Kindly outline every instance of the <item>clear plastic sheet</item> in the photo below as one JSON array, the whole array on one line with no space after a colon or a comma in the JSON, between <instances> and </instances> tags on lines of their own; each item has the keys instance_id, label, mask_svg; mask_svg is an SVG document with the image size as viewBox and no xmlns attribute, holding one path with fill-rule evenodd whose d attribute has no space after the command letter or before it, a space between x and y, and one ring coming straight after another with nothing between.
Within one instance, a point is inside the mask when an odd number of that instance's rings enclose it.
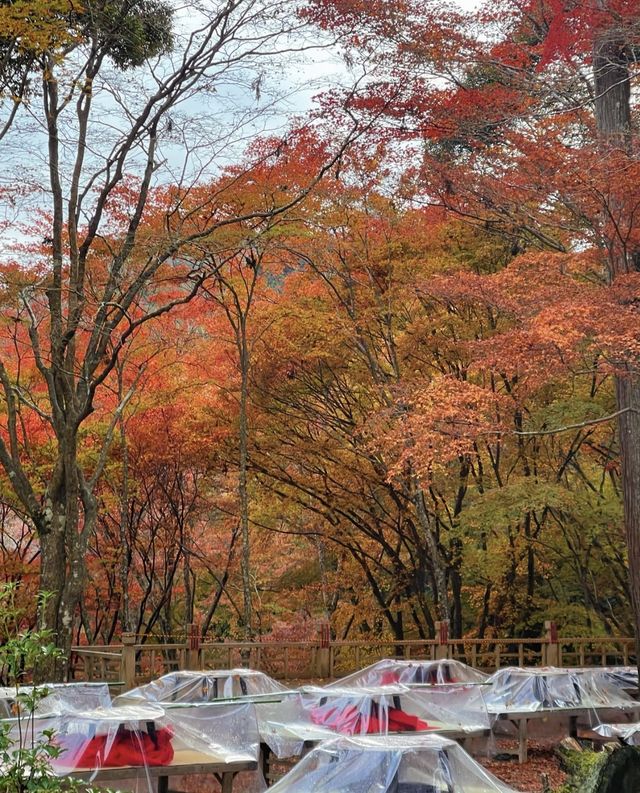
<instances>
[{"instance_id":1,"label":"clear plastic sheet","mask_svg":"<svg viewBox=\"0 0 640 793\"><path fill-rule=\"evenodd\" d=\"M489 678L490 687L484 692L489 713L497 714L508 713L522 713L563 709L616 709L631 710L640 706L618 686L613 683L605 671L598 669L565 669L550 667L540 669L509 667L498 671Z\"/></svg>"},{"instance_id":2,"label":"clear plastic sheet","mask_svg":"<svg viewBox=\"0 0 640 793\"><path fill-rule=\"evenodd\" d=\"M620 740L625 744L637 746L640 745L640 722L634 722L632 723L624 723L600 724L594 727L592 731L603 737L608 738L615 738Z\"/></svg>"},{"instance_id":3,"label":"clear plastic sheet","mask_svg":"<svg viewBox=\"0 0 640 793\"><path fill-rule=\"evenodd\" d=\"M414 660L384 659L326 686L326 688L353 686L377 686L398 683L407 685L416 684L429 684L482 683L488 679L488 675L459 661L453 660Z\"/></svg>"},{"instance_id":4,"label":"clear plastic sheet","mask_svg":"<svg viewBox=\"0 0 640 793\"><path fill-rule=\"evenodd\" d=\"M153 702L161 703L178 702L208 702L223 698L266 695L287 691L285 687L264 673L248 669L234 669L230 670L184 671L171 672L151 682L120 695L114 699L114 704L123 704Z\"/></svg>"},{"instance_id":5,"label":"clear plastic sheet","mask_svg":"<svg viewBox=\"0 0 640 793\"><path fill-rule=\"evenodd\" d=\"M147 770L160 767L174 774L185 768L184 773L193 773L187 766L213 764L256 763L259 755L259 739L254 708L251 703L158 706L153 704L104 708L52 717L29 717L28 729L18 730L17 720L13 720L11 734L14 745L30 746L44 739L47 731L53 731L53 742L60 750L60 755L50 760L56 774L64 776L74 772L92 780L100 771L125 772L137 780L134 787L118 788L153 791L153 782Z\"/></svg>"},{"instance_id":6,"label":"clear plastic sheet","mask_svg":"<svg viewBox=\"0 0 640 793\"><path fill-rule=\"evenodd\" d=\"M469 685L433 686L413 688L398 684L376 687L330 688L302 687L296 696L283 697L278 703L263 703L256 706L262 738L279 758L301 754L305 745L337 734L356 735L442 731L461 737L482 734L490 729L491 722L483 697L482 686Z\"/></svg>"},{"instance_id":7,"label":"clear plastic sheet","mask_svg":"<svg viewBox=\"0 0 640 793\"><path fill-rule=\"evenodd\" d=\"M107 684L76 682L64 684L44 684L38 687L41 691L46 689L46 695L38 699L35 708L35 713L39 715L60 715L66 713L93 709L103 707L111 707L111 697ZM24 704L20 701L22 696L29 696L33 691L33 686L21 686L17 689L13 687L0 687L0 718L12 717L25 710Z\"/></svg>"},{"instance_id":8,"label":"clear plastic sheet","mask_svg":"<svg viewBox=\"0 0 640 793\"><path fill-rule=\"evenodd\" d=\"M341 737L322 743L301 760L291 771L270 789L274 793L516 793L477 763L454 741L436 734L415 736L373 736Z\"/></svg>"},{"instance_id":9,"label":"clear plastic sheet","mask_svg":"<svg viewBox=\"0 0 640 793\"><path fill-rule=\"evenodd\" d=\"M603 667L601 671L604 672L608 679L616 686L624 690L638 690L638 668L629 666L612 666L610 667Z\"/></svg>"}]
</instances>

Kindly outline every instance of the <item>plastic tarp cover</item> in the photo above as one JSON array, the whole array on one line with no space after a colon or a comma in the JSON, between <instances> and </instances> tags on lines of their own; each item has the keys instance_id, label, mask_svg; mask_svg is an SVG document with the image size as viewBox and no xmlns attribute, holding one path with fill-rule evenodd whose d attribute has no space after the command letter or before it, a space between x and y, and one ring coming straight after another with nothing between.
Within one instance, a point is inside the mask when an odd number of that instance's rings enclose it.
<instances>
[{"instance_id":1,"label":"plastic tarp cover","mask_svg":"<svg viewBox=\"0 0 640 793\"><path fill-rule=\"evenodd\" d=\"M256 705L262 738L279 758L301 754L305 743L318 741L335 734L356 735L421 732L439 730L462 736L489 730L491 722L483 697L482 687L457 685L430 687L415 689L399 684L375 687L332 688L304 687L293 697L283 697L280 702Z\"/></svg>"},{"instance_id":2,"label":"plastic tarp cover","mask_svg":"<svg viewBox=\"0 0 640 793\"><path fill-rule=\"evenodd\" d=\"M633 722L635 723L600 724L592 728L594 732L604 737L611 738L618 738L626 744L636 746L640 745L640 722Z\"/></svg>"},{"instance_id":3,"label":"plastic tarp cover","mask_svg":"<svg viewBox=\"0 0 640 793\"><path fill-rule=\"evenodd\" d=\"M43 740L46 731L53 730L53 742L60 750L59 756L50 760L54 772L61 776L75 772L87 772L85 777L92 779L102 769L132 769L138 780L136 790L152 790L152 782L147 777L145 785L145 769L152 766L175 767L211 763L256 762L259 754L259 739L254 707L248 703L161 706L153 705L113 707L49 717L29 717L28 729L18 730L17 724L12 724L11 737L14 743L29 747L32 741Z\"/></svg>"},{"instance_id":4,"label":"plastic tarp cover","mask_svg":"<svg viewBox=\"0 0 640 793\"><path fill-rule=\"evenodd\" d=\"M111 699L108 684L78 682L63 684L43 684L38 687L45 695L37 701L34 713L41 715L60 715L65 713L81 711L111 706ZM13 687L0 687L0 718L8 718L25 711L25 706L20 700L23 695L29 696L33 691L33 686L20 686L19 688Z\"/></svg>"},{"instance_id":5,"label":"plastic tarp cover","mask_svg":"<svg viewBox=\"0 0 640 793\"><path fill-rule=\"evenodd\" d=\"M327 688L351 686L374 686L398 683L409 685L417 684L481 683L487 680L488 675L461 662L454 660L410 660L384 659L326 686Z\"/></svg>"},{"instance_id":6,"label":"plastic tarp cover","mask_svg":"<svg viewBox=\"0 0 640 793\"><path fill-rule=\"evenodd\" d=\"M610 681L618 687L626 690L638 688L638 668L629 666L612 666L610 667L602 667L601 670ZM584 671L584 668L577 670Z\"/></svg>"},{"instance_id":7,"label":"plastic tarp cover","mask_svg":"<svg viewBox=\"0 0 640 793\"><path fill-rule=\"evenodd\" d=\"M309 753L284 777L269 790L275 793L516 793L477 763L454 741L432 734L417 736L372 736L342 737L324 742Z\"/></svg>"},{"instance_id":8,"label":"plastic tarp cover","mask_svg":"<svg viewBox=\"0 0 640 793\"><path fill-rule=\"evenodd\" d=\"M266 695L286 691L285 687L264 673L248 669L233 669L231 670L187 671L171 672L155 680L116 697L113 704L143 703L148 702L164 703L175 702L206 702L224 698Z\"/></svg>"},{"instance_id":9,"label":"plastic tarp cover","mask_svg":"<svg viewBox=\"0 0 640 793\"><path fill-rule=\"evenodd\" d=\"M495 672L489 679L491 686L484 694L489 712L495 714L578 708L591 709L619 709L632 710L640 705L614 684L606 673L599 669L565 669L550 667L537 669L510 667Z\"/></svg>"}]
</instances>

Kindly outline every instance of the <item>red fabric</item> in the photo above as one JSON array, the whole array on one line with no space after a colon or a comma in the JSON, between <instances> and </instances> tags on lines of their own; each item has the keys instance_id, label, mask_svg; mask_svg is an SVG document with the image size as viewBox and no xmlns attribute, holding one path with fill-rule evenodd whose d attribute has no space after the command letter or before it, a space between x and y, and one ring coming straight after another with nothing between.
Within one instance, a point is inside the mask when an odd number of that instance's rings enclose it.
<instances>
[{"instance_id":1,"label":"red fabric","mask_svg":"<svg viewBox=\"0 0 640 793\"><path fill-rule=\"evenodd\" d=\"M429 725L417 717L393 707L387 709L387 727L384 719L380 719L376 707L372 708L371 713L362 713L352 704L340 710L335 707L328 708L324 706L311 709L311 718L314 723L325 725L340 733L349 735L387 732L399 732L420 731L430 729Z\"/></svg>"},{"instance_id":2,"label":"red fabric","mask_svg":"<svg viewBox=\"0 0 640 793\"><path fill-rule=\"evenodd\" d=\"M414 715L408 714L401 710L394 708L389 708L389 732L418 731L430 729L429 725Z\"/></svg>"},{"instance_id":3,"label":"red fabric","mask_svg":"<svg viewBox=\"0 0 640 793\"><path fill-rule=\"evenodd\" d=\"M140 731L131 731L121 726L113 738L109 736L97 736L89 740L86 744L76 763L77 768L96 768L145 765L154 766L168 765L172 762L174 753L171 742L172 734L169 729L158 729L153 738L148 733Z\"/></svg>"}]
</instances>

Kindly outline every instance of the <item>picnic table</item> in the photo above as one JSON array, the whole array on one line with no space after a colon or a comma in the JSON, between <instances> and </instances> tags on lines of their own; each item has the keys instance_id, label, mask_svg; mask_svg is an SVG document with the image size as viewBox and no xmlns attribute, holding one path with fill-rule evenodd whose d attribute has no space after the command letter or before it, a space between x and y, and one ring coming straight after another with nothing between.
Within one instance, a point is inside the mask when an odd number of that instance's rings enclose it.
<instances>
[{"instance_id":1,"label":"picnic table","mask_svg":"<svg viewBox=\"0 0 640 793\"><path fill-rule=\"evenodd\" d=\"M518 730L518 759L520 764L527 762L528 754L528 734L529 722L533 720L569 718L569 736L578 738L578 719L582 717L592 717L599 712L610 712L614 710L627 716L636 721L640 714L640 702L632 705L611 707L612 706L556 708L544 708L533 711L510 711L496 712L492 714L497 721L511 721Z\"/></svg>"},{"instance_id":2,"label":"picnic table","mask_svg":"<svg viewBox=\"0 0 640 793\"><path fill-rule=\"evenodd\" d=\"M261 741L260 750L261 766L264 777L269 786L273 778L272 768L275 760L283 761L282 755L274 752L266 740L270 738L275 745L298 743L298 752L296 756L303 756L323 742L329 740L335 740L341 736L335 732L319 726L300 723L296 724L285 724L263 723L261 727ZM457 725L436 724L431 729L402 734L414 738L425 737L434 735L457 741L464 747L468 740L476 738L488 738L492 732L489 728L477 726L465 729ZM392 737L397 740L401 735L391 733L385 734L371 734L370 737L382 739Z\"/></svg>"},{"instance_id":3,"label":"picnic table","mask_svg":"<svg viewBox=\"0 0 640 793\"><path fill-rule=\"evenodd\" d=\"M279 793L334 793L339 790L351 793L366 790L375 790L382 793L512 793L516 792L496 778L476 762L453 740L433 732L404 734L337 736L315 748L272 788Z\"/></svg>"},{"instance_id":4,"label":"picnic table","mask_svg":"<svg viewBox=\"0 0 640 793\"><path fill-rule=\"evenodd\" d=\"M553 667L531 668L509 667L496 671L489 679L485 697L488 713L494 718L494 731L499 721L509 721L516 726L518 733L518 756L521 764L527 761L528 730L530 721L567 718L569 722L569 735L577 737L578 721L582 716L588 718L591 725L601 720L605 714L637 714L640 710L640 703L630 697L612 681L610 674L599 669L569 669Z\"/></svg>"}]
</instances>

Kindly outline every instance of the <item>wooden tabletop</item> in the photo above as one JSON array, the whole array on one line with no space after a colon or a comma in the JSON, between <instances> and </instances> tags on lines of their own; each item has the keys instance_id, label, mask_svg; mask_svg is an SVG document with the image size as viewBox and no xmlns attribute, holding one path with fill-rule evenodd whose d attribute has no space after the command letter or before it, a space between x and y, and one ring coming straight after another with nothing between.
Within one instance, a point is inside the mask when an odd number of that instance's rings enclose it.
<instances>
[{"instance_id":1,"label":"wooden tabletop","mask_svg":"<svg viewBox=\"0 0 640 793\"><path fill-rule=\"evenodd\" d=\"M574 707L570 708L543 708L536 710L489 710L489 715L496 717L502 720L528 718L543 718L546 716L575 716L586 715L594 712L601 711L640 712L640 702L622 706L607 705Z\"/></svg>"},{"instance_id":2,"label":"wooden tabletop","mask_svg":"<svg viewBox=\"0 0 640 793\"><path fill-rule=\"evenodd\" d=\"M177 775L234 773L242 771L253 770L257 768L257 760L242 759L218 758L200 752L189 750L176 750L172 763L168 765L148 766L107 767L99 769L71 769L63 775L81 779L89 777L96 780L112 780L127 779L137 777L164 777Z\"/></svg>"}]
</instances>

